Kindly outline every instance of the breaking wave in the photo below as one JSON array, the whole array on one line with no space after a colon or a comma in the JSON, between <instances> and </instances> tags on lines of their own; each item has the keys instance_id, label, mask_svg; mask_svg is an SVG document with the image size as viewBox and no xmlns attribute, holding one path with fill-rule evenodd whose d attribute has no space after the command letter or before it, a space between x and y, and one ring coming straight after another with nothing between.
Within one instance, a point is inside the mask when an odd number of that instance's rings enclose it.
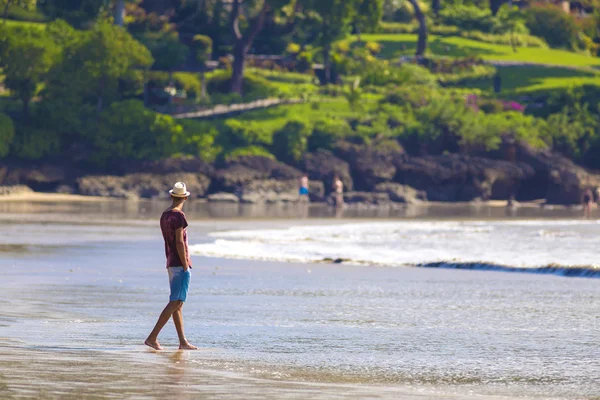
<instances>
[{"instance_id":1,"label":"breaking wave","mask_svg":"<svg viewBox=\"0 0 600 400\"><path fill-rule=\"evenodd\" d=\"M600 277L600 267L594 262L599 258L596 251L600 230L600 224L595 221L545 221L443 221L439 222L419 221L405 221L293 226L283 229L256 229L216 232L211 233L207 242L190 246L191 254L214 257L304 263L342 263L391 267L413 267L536 273L575 277Z\"/></svg>"}]
</instances>

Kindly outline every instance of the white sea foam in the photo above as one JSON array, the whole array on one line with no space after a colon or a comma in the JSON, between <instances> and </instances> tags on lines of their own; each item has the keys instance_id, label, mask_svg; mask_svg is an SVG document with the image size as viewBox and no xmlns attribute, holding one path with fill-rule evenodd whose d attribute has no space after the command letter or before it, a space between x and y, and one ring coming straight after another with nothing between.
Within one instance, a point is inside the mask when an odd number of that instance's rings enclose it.
<instances>
[{"instance_id":1,"label":"white sea foam","mask_svg":"<svg viewBox=\"0 0 600 400\"><path fill-rule=\"evenodd\" d=\"M294 226L284 229L243 230L210 233L214 241L191 246L191 254L218 257L268 260L292 262L317 262L327 259L343 259L353 263L396 266L441 262L464 263L480 262L518 267L536 267L554 264L564 266L597 264L597 251L600 234L600 224L593 221L516 221L486 222L482 221L456 222L401 221L370 223L355 223L319 226Z\"/></svg>"}]
</instances>

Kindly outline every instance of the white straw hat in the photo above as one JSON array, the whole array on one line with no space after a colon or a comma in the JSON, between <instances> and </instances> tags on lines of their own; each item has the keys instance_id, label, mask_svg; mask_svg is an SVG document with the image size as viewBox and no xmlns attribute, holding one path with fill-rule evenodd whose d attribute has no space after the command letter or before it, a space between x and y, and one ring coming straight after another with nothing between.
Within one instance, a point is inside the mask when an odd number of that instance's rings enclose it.
<instances>
[{"instance_id":1,"label":"white straw hat","mask_svg":"<svg viewBox=\"0 0 600 400\"><path fill-rule=\"evenodd\" d=\"M174 185L173 189L169 191L170 194L175 197L186 197L190 196L190 192L187 191L186 184L182 182L176 182Z\"/></svg>"}]
</instances>

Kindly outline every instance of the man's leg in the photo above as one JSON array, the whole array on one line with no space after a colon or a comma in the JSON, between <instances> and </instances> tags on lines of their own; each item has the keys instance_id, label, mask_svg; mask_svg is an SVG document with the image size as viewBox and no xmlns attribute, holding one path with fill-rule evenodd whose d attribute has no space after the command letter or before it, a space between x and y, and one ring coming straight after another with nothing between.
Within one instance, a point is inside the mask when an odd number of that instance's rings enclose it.
<instances>
[{"instance_id":1,"label":"man's leg","mask_svg":"<svg viewBox=\"0 0 600 400\"><path fill-rule=\"evenodd\" d=\"M170 301L164 309L161 314L153 330L146 340L145 344L157 350L163 350L157 340L158 335L164 326L168 321L176 310L180 308L183 303L182 301Z\"/></svg>"},{"instance_id":2,"label":"man's leg","mask_svg":"<svg viewBox=\"0 0 600 400\"><path fill-rule=\"evenodd\" d=\"M180 306L175 311L172 316L177 332L180 343L179 350L197 350L198 348L190 344L185 337L183 320L182 311L183 303L182 302Z\"/></svg>"}]
</instances>

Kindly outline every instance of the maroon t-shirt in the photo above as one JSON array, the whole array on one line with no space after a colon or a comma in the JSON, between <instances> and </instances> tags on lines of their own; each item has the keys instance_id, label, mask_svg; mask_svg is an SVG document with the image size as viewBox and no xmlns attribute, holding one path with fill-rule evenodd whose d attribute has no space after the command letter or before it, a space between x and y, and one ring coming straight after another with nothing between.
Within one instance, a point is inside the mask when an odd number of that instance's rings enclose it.
<instances>
[{"instance_id":1,"label":"maroon t-shirt","mask_svg":"<svg viewBox=\"0 0 600 400\"><path fill-rule=\"evenodd\" d=\"M183 227L183 234L184 242L187 258L187 265L191 266L188 248L187 229L188 224L184 212L177 210L164 211L161 217L160 222L161 229L165 244L165 251L167 262L166 261L167 268L170 267L184 266L184 264L181 260L177 251L176 240L176 230Z\"/></svg>"}]
</instances>

